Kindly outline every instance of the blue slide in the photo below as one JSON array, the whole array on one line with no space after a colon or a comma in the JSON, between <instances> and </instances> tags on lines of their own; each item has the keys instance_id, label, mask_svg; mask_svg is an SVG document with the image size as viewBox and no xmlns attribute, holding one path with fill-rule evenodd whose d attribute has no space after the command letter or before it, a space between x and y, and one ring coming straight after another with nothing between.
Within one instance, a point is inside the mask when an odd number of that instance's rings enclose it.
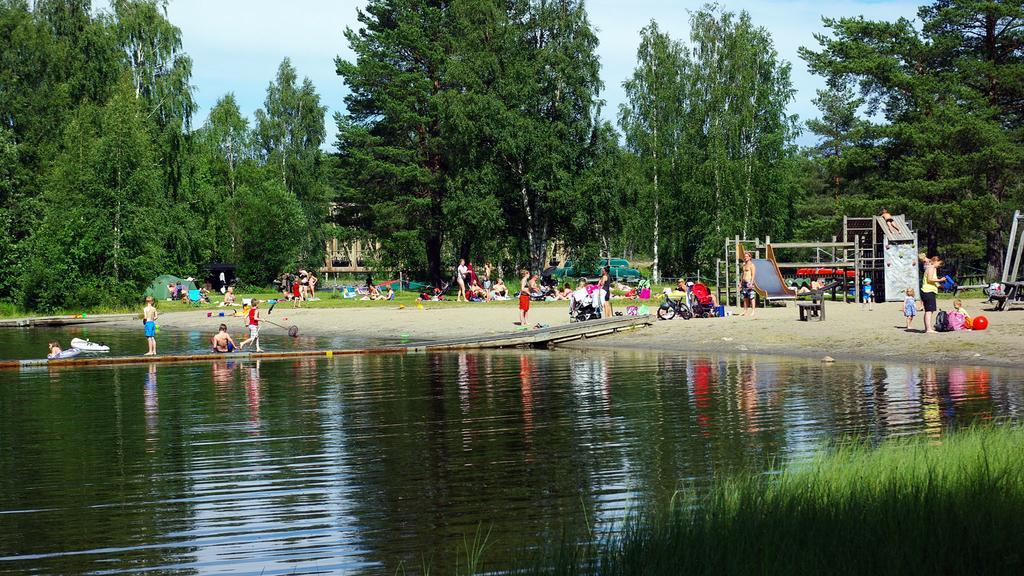
<instances>
[{"instance_id":1,"label":"blue slide","mask_svg":"<svg viewBox=\"0 0 1024 576\"><path fill-rule=\"evenodd\" d=\"M755 266L755 289L757 293L767 300L793 299L796 298L796 292L787 286L775 261L766 259L751 259Z\"/></svg>"},{"instance_id":2,"label":"blue slide","mask_svg":"<svg viewBox=\"0 0 1024 576\"><path fill-rule=\"evenodd\" d=\"M751 259L755 267L754 287L756 292L767 301L787 299L795 299L797 295L795 290L787 286L775 259L774 252L770 244L766 248L766 259ZM737 260L742 262L744 249L743 244L737 244Z\"/></svg>"}]
</instances>

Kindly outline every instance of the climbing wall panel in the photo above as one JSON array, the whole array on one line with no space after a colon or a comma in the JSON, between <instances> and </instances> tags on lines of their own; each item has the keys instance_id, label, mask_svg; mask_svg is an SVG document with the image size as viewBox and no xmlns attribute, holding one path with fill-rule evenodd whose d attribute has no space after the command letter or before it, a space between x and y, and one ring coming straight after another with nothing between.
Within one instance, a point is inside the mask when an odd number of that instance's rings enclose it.
<instances>
[{"instance_id":1,"label":"climbing wall panel","mask_svg":"<svg viewBox=\"0 0 1024 576\"><path fill-rule=\"evenodd\" d=\"M885 288L885 301L901 301L904 297L904 290L911 287L918 291L919 283L917 251L917 244L916 240L905 242L891 242L886 238L884 242Z\"/></svg>"}]
</instances>

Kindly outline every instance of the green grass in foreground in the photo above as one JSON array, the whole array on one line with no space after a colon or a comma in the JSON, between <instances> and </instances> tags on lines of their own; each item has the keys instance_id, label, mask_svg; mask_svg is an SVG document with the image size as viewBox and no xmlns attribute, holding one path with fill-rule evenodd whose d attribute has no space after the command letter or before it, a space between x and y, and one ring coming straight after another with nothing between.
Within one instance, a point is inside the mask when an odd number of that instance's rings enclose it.
<instances>
[{"instance_id":1,"label":"green grass in foreground","mask_svg":"<svg viewBox=\"0 0 1024 576\"><path fill-rule=\"evenodd\" d=\"M594 545L583 547L564 546L536 563L547 568L523 571L542 574L663 575L714 574L1024 574L1024 430L997 427L974 429L943 438L940 445L923 438L888 442L878 449L849 445L776 476L749 476L721 482L708 497L680 496L669 513L644 515L626 522L621 531Z\"/></svg>"}]
</instances>

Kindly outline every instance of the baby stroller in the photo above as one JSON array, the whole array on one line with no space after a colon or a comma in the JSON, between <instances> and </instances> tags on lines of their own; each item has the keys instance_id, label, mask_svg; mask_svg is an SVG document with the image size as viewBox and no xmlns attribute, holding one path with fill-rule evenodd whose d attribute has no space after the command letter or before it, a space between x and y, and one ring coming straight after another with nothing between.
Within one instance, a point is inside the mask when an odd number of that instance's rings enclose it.
<instances>
[{"instance_id":1,"label":"baby stroller","mask_svg":"<svg viewBox=\"0 0 1024 576\"><path fill-rule=\"evenodd\" d=\"M570 301L569 318L570 322L580 322L600 318L601 314L595 305L595 300L592 295L588 293L586 289L577 289L570 295Z\"/></svg>"},{"instance_id":2,"label":"baby stroller","mask_svg":"<svg viewBox=\"0 0 1024 576\"><path fill-rule=\"evenodd\" d=\"M689 307L694 317L703 317L708 318L717 316L716 307L710 291L707 286L702 283L697 282L689 286Z\"/></svg>"}]
</instances>

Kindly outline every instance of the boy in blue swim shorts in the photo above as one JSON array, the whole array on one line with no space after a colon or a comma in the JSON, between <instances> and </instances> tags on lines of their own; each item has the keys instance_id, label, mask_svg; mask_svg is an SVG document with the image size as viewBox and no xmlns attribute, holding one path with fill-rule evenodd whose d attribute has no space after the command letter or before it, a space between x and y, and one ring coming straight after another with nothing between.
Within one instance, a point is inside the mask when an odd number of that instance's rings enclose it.
<instances>
[{"instance_id":1,"label":"boy in blue swim shorts","mask_svg":"<svg viewBox=\"0 0 1024 576\"><path fill-rule=\"evenodd\" d=\"M158 315L152 296L147 296L145 300L146 305L143 312L144 331L148 344L148 352L144 355L149 356L156 356L156 322Z\"/></svg>"}]
</instances>

